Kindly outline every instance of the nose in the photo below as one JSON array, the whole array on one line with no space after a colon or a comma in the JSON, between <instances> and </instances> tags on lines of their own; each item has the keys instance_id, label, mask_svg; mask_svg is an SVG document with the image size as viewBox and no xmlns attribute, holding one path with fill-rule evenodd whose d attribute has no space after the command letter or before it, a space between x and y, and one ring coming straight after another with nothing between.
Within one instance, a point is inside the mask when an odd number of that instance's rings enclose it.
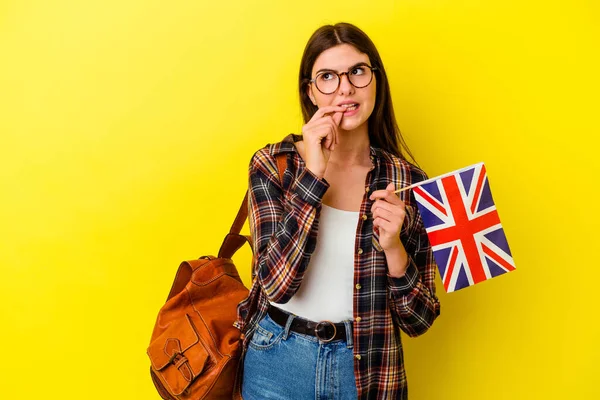
<instances>
[{"instance_id":1,"label":"nose","mask_svg":"<svg viewBox=\"0 0 600 400\"><path fill-rule=\"evenodd\" d=\"M348 72L345 72L340 74L340 82L338 90L340 95L344 95L351 94L354 92L354 87L350 82Z\"/></svg>"}]
</instances>

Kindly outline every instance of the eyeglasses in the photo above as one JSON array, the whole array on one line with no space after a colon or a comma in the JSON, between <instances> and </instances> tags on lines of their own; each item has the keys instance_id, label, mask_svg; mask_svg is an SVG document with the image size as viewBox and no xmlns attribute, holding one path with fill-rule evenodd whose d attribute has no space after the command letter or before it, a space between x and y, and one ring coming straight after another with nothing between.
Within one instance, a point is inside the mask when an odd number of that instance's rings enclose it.
<instances>
[{"instance_id":1,"label":"eyeglasses","mask_svg":"<svg viewBox=\"0 0 600 400\"><path fill-rule=\"evenodd\" d=\"M369 85L373 78L373 71L377 71L377 67L372 67L366 64L359 64L352 67L346 72L338 73L332 70L328 70L319 72L314 79L310 79L309 84L314 83L317 89L324 94L332 94L338 90L341 80L342 75L346 75L350 83L357 88L363 88Z\"/></svg>"}]
</instances>

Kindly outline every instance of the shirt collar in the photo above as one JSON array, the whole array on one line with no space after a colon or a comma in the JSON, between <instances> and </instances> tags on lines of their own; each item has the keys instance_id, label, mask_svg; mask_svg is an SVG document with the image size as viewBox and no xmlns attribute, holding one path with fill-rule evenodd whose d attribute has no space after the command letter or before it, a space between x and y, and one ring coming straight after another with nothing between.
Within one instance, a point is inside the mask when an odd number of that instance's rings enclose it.
<instances>
[{"instance_id":1,"label":"shirt collar","mask_svg":"<svg viewBox=\"0 0 600 400\"><path fill-rule=\"evenodd\" d=\"M297 152L294 142L302 140L302 135L298 135L293 133L288 134L282 141L270 145L270 154L274 156L282 153L293 152Z\"/></svg>"}]
</instances>

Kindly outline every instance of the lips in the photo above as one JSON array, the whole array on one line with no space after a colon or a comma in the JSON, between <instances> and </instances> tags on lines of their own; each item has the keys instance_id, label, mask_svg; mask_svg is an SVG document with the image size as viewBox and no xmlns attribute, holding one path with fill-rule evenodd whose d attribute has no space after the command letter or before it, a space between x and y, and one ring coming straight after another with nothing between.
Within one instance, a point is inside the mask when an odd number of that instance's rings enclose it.
<instances>
[{"instance_id":1,"label":"lips","mask_svg":"<svg viewBox=\"0 0 600 400\"><path fill-rule=\"evenodd\" d=\"M344 107L346 110L346 112L354 111L354 110L358 109L359 105L358 103L344 103L346 104L341 104L338 106Z\"/></svg>"}]
</instances>

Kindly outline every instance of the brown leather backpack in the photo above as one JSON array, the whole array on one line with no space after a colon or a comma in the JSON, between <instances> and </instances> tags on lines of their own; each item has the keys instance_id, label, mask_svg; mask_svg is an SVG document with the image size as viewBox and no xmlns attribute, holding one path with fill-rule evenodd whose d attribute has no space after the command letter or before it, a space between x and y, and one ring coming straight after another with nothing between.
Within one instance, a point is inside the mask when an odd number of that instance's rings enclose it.
<instances>
[{"instance_id":1,"label":"brown leather backpack","mask_svg":"<svg viewBox=\"0 0 600 400\"><path fill-rule=\"evenodd\" d=\"M241 352L241 333L233 324L237 316L237 305L248 296L249 292L242 282L231 258L247 241L252 248L251 237L239 234L247 217L248 207L248 193L247 193L229 232L224 239L217 257L203 256L196 260L184 261L179 267L166 302L159 312L147 352L151 362L150 372L153 381L161 397L166 400L204 400L233 399L234 387L240 383L235 381ZM286 168L286 155L282 154L276 157L280 180Z\"/></svg>"}]
</instances>

